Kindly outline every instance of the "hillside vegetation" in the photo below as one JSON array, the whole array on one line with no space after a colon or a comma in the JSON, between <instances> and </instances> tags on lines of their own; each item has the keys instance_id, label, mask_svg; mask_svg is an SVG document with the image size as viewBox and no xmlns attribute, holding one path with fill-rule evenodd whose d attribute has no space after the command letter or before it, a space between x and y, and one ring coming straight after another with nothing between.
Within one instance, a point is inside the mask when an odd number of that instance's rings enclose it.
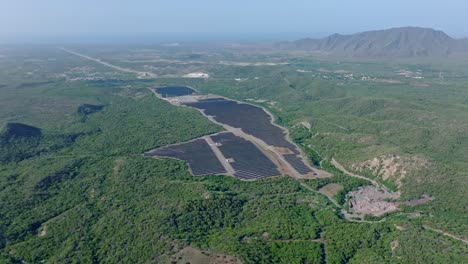
<instances>
[{"instance_id":1,"label":"hillside vegetation","mask_svg":"<svg viewBox=\"0 0 468 264\"><path fill-rule=\"evenodd\" d=\"M468 227L465 222L467 202L466 180L468 176L468 128L466 120L468 120L468 89L466 85L468 75L446 66L434 66L415 62L407 65L391 62L386 63L368 62L342 62L338 64L332 62L302 59L293 65L278 67L272 70L270 78L254 79L242 82L223 80L197 84L196 87L205 91L252 102L260 99L259 104L267 108L277 116L278 122L290 128L293 132L301 128L304 121L312 127L300 140L304 149L311 154L311 160L315 158L329 160L334 157L350 170L378 180L394 190L401 190L403 199L420 198L425 192L435 198L432 202L410 209L424 214L421 220L434 226L442 227L463 237L468 237ZM404 165L404 176L396 173L385 179L378 172L380 168L357 170L358 165L377 158L394 157L398 157L399 163L393 164L399 173ZM402 70L420 71L423 78L406 77L398 73ZM454 76L442 79L438 77L440 72ZM307 72L297 72L298 68Z\"/></svg>"},{"instance_id":2,"label":"hillside vegetation","mask_svg":"<svg viewBox=\"0 0 468 264\"><path fill-rule=\"evenodd\" d=\"M405 67L423 68L428 87L412 86L413 79L393 75L402 65L345 63L289 58L292 64L271 66L222 66L206 63L201 67L217 78L205 80L172 79L142 80L52 49L40 48L29 50L8 50L9 57L0 63L0 119L2 130L0 170L0 263L171 263L183 260L187 248L195 248L207 255L236 259L245 263L465 263L468 252L467 243L430 230L424 226L440 229L460 237L467 237L466 215L467 137L467 89L465 76L456 70L446 68L444 73L453 73L452 78L438 79L440 69L421 65ZM280 123L290 128L292 137L300 144L314 163L334 173L334 178L298 180L286 176L248 182L224 176L191 177L185 163L176 160L145 158L142 153L151 148L188 140L222 130L195 110L171 105L155 97L147 88L156 85L185 85L242 100L253 99L273 112ZM404 198L414 198L426 193L436 198L425 204L404 208L400 212L369 221L354 222L346 220L336 205L316 190L329 183L339 183L344 189L331 198L346 206L346 192L368 183L341 173L328 162L333 156L351 170L353 164L390 154L423 157L429 164L427 169L408 172L400 186L394 186L393 177L386 181L368 170L366 175L392 187L400 188ZM364 81L356 76L369 76L381 79L398 78L403 83ZM354 70L356 77L352 81L334 70ZM179 59L188 57L185 51L166 53ZM228 60L236 57L231 54L223 54ZM242 82L233 79L240 77L248 79ZM259 59L249 53L248 58ZM297 72L298 68L309 72Z\"/></svg>"}]
</instances>

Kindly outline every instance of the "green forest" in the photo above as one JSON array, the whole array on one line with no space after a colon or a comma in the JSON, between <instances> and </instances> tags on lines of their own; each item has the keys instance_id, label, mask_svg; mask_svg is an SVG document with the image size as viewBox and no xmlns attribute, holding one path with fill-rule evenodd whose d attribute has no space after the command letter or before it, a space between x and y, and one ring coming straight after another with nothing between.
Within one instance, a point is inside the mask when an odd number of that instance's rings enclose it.
<instances>
[{"instance_id":1,"label":"green forest","mask_svg":"<svg viewBox=\"0 0 468 264\"><path fill-rule=\"evenodd\" d=\"M278 123L288 127L295 142L301 146L313 164L334 174L332 178L299 180L286 176L253 181L244 181L225 176L192 177L184 161L143 157L142 152L161 146L186 141L223 130L193 109L174 106L154 96L148 88L156 84L190 84L186 79L138 80L123 74L115 81L68 81L57 79L49 83L45 73L21 84L22 74L5 71L0 88L0 263L178 263L174 257L181 249L189 246L205 251L234 257L244 263L467 263L468 244L424 228L425 224L462 236L467 232L466 203L466 129L457 122L467 117L466 104L460 101L467 91L461 84L454 84L452 93L438 102L436 89L408 92L406 97L395 99L402 87L385 83L380 88L351 81L352 92L327 80L309 79L292 71L288 72L289 85L275 78L242 83L219 80L207 81L193 80L191 84L198 89L238 99L261 98L277 101L275 105L260 103L276 115ZM396 213L384 221L352 222L345 219L339 208L317 190L329 183L339 183L344 187L334 198L341 206L346 206L347 192L370 183L346 175L330 164L330 157L337 157L347 165L379 153L388 153L394 150L401 154L421 153L436 161L430 168L406 179L401 191L404 198L414 198L426 191L436 198L429 203L402 209L406 213L420 213L420 218ZM47 71L53 72L85 65L85 61L62 54L64 63L58 67L49 65ZM228 71L227 66L211 70L235 76L245 72L254 76L262 69L234 68ZM352 138L364 134L375 137L371 143L357 141ZM278 76L286 75L287 66L278 66L271 75ZM304 119L312 124L312 129L304 129L294 125ZM453 114L452 129L443 129L444 120ZM298 61L304 67L318 67L310 62ZM369 154L369 143L379 146ZM436 128L427 129L428 123L438 124ZM403 138L396 130L408 131ZM436 110L439 114L432 117L426 116ZM345 129L337 128L334 124L345 125ZM412 115L400 113L412 110ZM106 71L95 65L98 72Z\"/></svg>"}]
</instances>

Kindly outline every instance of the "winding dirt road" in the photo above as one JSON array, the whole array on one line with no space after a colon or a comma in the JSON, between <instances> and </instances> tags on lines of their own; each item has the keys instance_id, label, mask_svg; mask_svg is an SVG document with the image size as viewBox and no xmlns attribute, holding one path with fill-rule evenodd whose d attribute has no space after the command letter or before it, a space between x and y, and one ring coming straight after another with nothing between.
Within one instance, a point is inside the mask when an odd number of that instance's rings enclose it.
<instances>
[{"instance_id":1,"label":"winding dirt road","mask_svg":"<svg viewBox=\"0 0 468 264\"><path fill-rule=\"evenodd\" d=\"M334 166L344 173L352 177L358 178L370 182L375 186L387 192L393 192L386 187L380 184L376 181L368 178L351 172L344 168L340 163L335 160L335 158L332 158L331 161L332 165Z\"/></svg>"},{"instance_id":2,"label":"winding dirt road","mask_svg":"<svg viewBox=\"0 0 468 264\"><path fill-rule=\"evenodd\" d=\"M466 244L468 244L468 240L464 238L461 238L452 234L446 232L442 230L437 229L429 227L430 226L423 225L423 227L424 229L432 231L440 234L451 238L462 242Z\"/></svg>"}]
</instances>

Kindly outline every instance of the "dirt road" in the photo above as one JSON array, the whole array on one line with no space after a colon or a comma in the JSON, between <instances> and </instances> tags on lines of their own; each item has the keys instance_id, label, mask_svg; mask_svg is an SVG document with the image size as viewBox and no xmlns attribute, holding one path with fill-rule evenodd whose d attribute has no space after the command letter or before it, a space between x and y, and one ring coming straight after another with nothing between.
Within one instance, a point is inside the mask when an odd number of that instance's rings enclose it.
<instances>
[{"instance_id":1,"label":"dirt road","mask_svg":"<svg viewBox=\"0 0 468 264\"><path fill-rule=\"evenodd\" d=\"M468 240L467 239L461 238L452 234L446 232L442 230L437 229L429 227L425 225L423 225L423 228L443 235L451 238L462 242L466 244L468 244Z\"/></svg>"},{"instance_id":2,"label":"dirt road","mask_svg":"<svg viewBox=\"0 0 468 264\"><path fill-rule=\"evenodd\" d=\"M380 184L376 181L368 178L351 172L347 170L339 163L334 159L336 158L332 158L331 162L333 166L334 166L344 173L350 176L364 180L371 182L373 185L387 192L392 193L388 188Z\"/></svg>"},{"instance_id":3,"label":"dirt road","mask_svg":"<svg viewBox=\"0 0 468 264\"><path fill-rule=\"evenodd\" d=\"M300 178L303 176L297 172L283 157L281 153L279 153L272 147L267 144L262 140L248 134L242 131L242 129L232 127L228 125L221 123L217 121L211 116L205 114L204 111L197 109L200 112L211 121L222 126L225 130L250 142L257 146L258 149L264 154L273 162L275 163L282 174L288 175L292 176L296 178Z\"/></svg>"},{"instance_id":4,"label":"dirt road","mask_svg":"<svg viewBox=\"0 0 468 264\"><path fill-rule=\"evenodd\" d=\"M127 68L125 68L103 61L100 59L91 57L87 55L83 54L70 50L63 48L59 48L62 50L71 54L90 60L98 63L103 65L123 72L132 73L136 74L142 77L148 77L153 78L157 77L157 75L153 73L149 72L143 72Z\"/></svg>"},{"instance_id":5,"label":"dirt road","mask_svg":"<svg viewBox=\"0 0 468 264\"><path fill-rule=\"evenodd\" d=\"M206 136L202 138L204 138L210 147L229 175L234 175L235 171L231 165L227 160L226 158L219 149L216 145L214 141L212 140L210 136Z\"/></svg>"}]
</instances>

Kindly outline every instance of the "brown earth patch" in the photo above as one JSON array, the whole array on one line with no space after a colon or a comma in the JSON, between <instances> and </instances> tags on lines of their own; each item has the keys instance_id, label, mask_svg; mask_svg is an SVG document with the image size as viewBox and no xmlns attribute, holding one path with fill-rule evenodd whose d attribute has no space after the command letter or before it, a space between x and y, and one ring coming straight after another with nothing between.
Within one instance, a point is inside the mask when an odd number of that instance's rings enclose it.
<instances>
[{"instance_id":1,"label":"brown earth patch","mask_svg":"<svg viewBox=\"0 0 468 264\"><path fill-rule=\"evenodd\" d=\"M350 211L353 213L361 214L363 215L368 214L376 216L380 216L386 213L391 212L398 210L398 203L390 201L389 200L399 199L400 194L399 192L395 193L384 190L379 189L374 186L364 186L366 187L361 187L357 190L349 193L350 198L349 203Z\"/></svg>"},{"instance_id":2,"label":"brown earth patch","mask_svg":"<svg viewBox=\"0 0 468 264\"><path fill-rule=\"evenodd\" d=\"M333 178L334 176L334 174L330 173L326 172L328 173L318 173L317 175L313 175L314 180L316 178L320 179ZM304 178L307 179L309 178ZM306 176L305 174L304 176Z\"/></svg>"},{"instance_id":3,"label":"brown earth patch","mask_svg":"<svg viewBox=\"0 0 468 264\"><path fill-rule=\"evenodd\" d=\"M308 129L311 129L312 126L310 122L306 121L302 121L293 126L294 127L299 126L299 125L304 127Z\"/></svg>"},{"instance_id":4,"label":"brown earth patch","mask_svg":"<svg viewBox=\"0 0 468 264\"><path fill-rule=\"evenodd\" d=\"M232 264L238 264L243 263L235 257L227 255L206 251L202 251L193 247L187 246L181 250L171 257L171 263L177 263L184 264L188 263L195 264L222 264L226 263L227 264L231 263Z\"/></svg>"},{"instance_id":5,"label":"brown earth patch","mask_svg":"<svg viewBox=\"0 0 468 264\"><path fill-rule=\"evenodd\" d=\"M327 178L327 174L325 177L323 175L319 174L318 175L313 172L309 172L311 173L304 174L300 176L300 179L310 179L323 178ZM332 176L333 175L329 176L332 177Z\"/></svg>"},{"instance_id":6,"label":"brown earth patch","mask_svg":"<svg viewBox=\"0 0 468 264\"><path fill-rule=\"evenodd\" d=\"M340 184L335 183L332 183L328 184L319 189L318 192L322 194L327 196L329 199L333 199L333 198L337 193L343 189L343 186Z\"/></svg>"},{"instance_id":7,"label":"brown earth patch","mask_svg":"<svg viewBox=\"0 0 468 264\"><path fill-rule=\"evenodd\" d=\"M399 245L399 240L393 240L390 244L390 246L393 253L395 250Z\"/></svg>"},{"instance_id":8,"label":"brown earth patch","mask_svg":"<svg viewBox=\"0 0 468 264\"><path fill-rule=\"evenodd\" d=\"M282 147L277 147L275 146L273 147L277 153L284 154L294 154L290 149Z\"/></svg>"},{"instance_id":9,"label":"brown earth patch","mask_svg":"<svg viewBox=\"0 0 468 264\"><path fill-rule=\"evenodd\" d=\"M406 228L402 226L395 224L394 223L395 228L401 231L407 230L406 229Z\"/></svg>"},{"instance_id":10,"label":"brown earth patch","mask_svg":"<svg viewBox=\"0 0 468 264\"><path fill-rule=\"evenodd\" d=\"M423 204L430 201L434 199L434 198L429 195L425 193L426 194L423 194L421 198L417 199L410 200L402 203L403 204L409 206L414 206L418 205Z\"/></svg>"},{"instance_id":11,"label":"brown earth patch","mask_svg":"<svg viewBox=\"0 0 468 264\"><path fill-rule=\"evenodd\" d=\"M355 163L351 165L352 170L360 172L365 171L370 171L374 175L383 180L392 180L399 187L401 187L402 181L408 174L416 171L423 168L427 168L430 163L427 159L419 156L404 157L397 155L383 155L372 159L361 162Z\"/></svg>"},{"instance_id":12,"label":"brown earth patch","mask_svg":"<svg viewBox=\"0 0 468 264\"><path fill-rule=\"evenodd\" d=\"M39 233L38 235L39 237L43 237L46 236L47 232L47 226L44 225L42 229Z\"/></svg>"}]
</instances>

